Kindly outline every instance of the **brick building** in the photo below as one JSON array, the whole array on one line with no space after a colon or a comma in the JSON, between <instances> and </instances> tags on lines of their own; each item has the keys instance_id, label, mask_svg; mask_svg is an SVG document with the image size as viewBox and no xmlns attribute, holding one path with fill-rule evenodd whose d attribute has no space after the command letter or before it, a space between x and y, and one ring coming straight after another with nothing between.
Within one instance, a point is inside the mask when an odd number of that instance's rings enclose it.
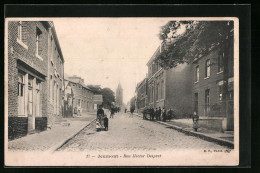
<instances>
[{"instance_id":1,"label":"brick building","mask_svg":"<svg viewBox=\"0 0 260 173\"><path fill-rule=\"evenodd\" d=\"M73 117L73 100L74 96L72 88L72 83L65 78L67 77L64 77L64 89L65 87L64 92L64 117Z\"/></svg>"},{"instance_id":2,"label":"brick building","mask_svg":"<svg viewBox=\"0 0 260 173\"><path fill-rule=\"evenodd\" d=\"M136 102L136 111L139 113L143 111L143 110L146 106L148 102L148 98L147 93L148 87L147 78L146 78L141 81L141 82L137 84L136 91L136 97L137 95Z\"/></svg>"},{"instance_id":3,"label":"brick building","mask_svg":"<svg viewBox=\"0 0 260 173\"><path fill-rule=\"evenodd\" d=\"M83 79L80 77L73 75L75 76L67 77L65 79L69 84L72 89L73 95L73 101L72 99L73 105L73 113L75 114L79 110L82 112L93 112L94 110L94 92L90 89L84 84L84 79Z\"/></svg>"},{"instance_id":4,"label":"brick building","mask_svg":"<svg viewBox=\"0 0 260 173\"><path fill-rule=\"evenodd\" d=\"M47 129L47 124L52 115L48 111L50 107L49 102L50 98L48 92L50 91L49 84L50 66L49 68L50 60L50 55L51 53L49 48L50 42L50 37L51 33L56 32L52 22L28 21L8 21L8 51L7 55L8 63L8 138L12 139L26 135L28 133L32 133L36 131L41 131ZM58 86L62 87L63 73L63 58L61 53L59 63L57 67L61 79ZM55 44L58 44L58 40L55 33L52 40L55 40ZM59 97L58 101L62 98L60 93Z\"/></svg>"},{"instance_id":5,"label":"brick building","mask_svg":"<svg viewBox=\"0 0 260 173\"><path fill-rule=\"evenodd\" d=\"M192 107L191 103L192 95L191 74L192 66L188 64L179 64L177 67L166 70L160 67L159 63L155 61L156 58L160 53L161 50L159 46L158 48L150 59L147 64L148 68L148 93L147 91L148 99L148 106L155 108L164 107L168 109L172 108L178 117L185 117L189 116L192 112Z\"/></svg>"},{"instance_id":6,"label":"brick building","mask_svg":"<svg viewBox=\"0 0 260 173\"><path fill-rule=\"evenodd\" d=\"M222 106L223 84L223 60L224 54L217 50L213 50L207 55L198 59L194 59L192 66L193 75L192 82L193 86L192 91L193 94L192 99L193 107L193 111L196 111L201 118L200 124L206 127L221 131L229 130L233 130L234 126L233 103L233 96L234 88L233 90L234 81L233 83L234 68L233 49L230 49L230 57L228 63L228 80L227 115Z\"/></svg>"},{"instance_id":7,"label":"brick building","mask_svg":"<svg viewBox=\"0 0 260 173\"><path fill-rule=\"evenodd\" d=\"M49 22L51 27L49 28L48 43L48 48L49 52L48 57L48 62L47 67L48 71L47 79L48 89L47 93L48 93L47 107L48 119L48 124L50 125L55 121L62 118L63 114L63 110L64 84L64 60L63 56L55 29L55 28L52 22Z\"/></svg>"}]
</instances>

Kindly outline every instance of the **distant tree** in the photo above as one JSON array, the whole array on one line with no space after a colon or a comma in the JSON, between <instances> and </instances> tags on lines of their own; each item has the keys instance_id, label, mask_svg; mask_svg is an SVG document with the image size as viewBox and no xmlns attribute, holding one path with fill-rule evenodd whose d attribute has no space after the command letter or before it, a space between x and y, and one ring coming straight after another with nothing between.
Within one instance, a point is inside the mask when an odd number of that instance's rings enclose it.
<instances>
[{"instance_id":1,"label":"distant tree","mask_svg":"<svg viewBox=\"0 0 260 173\"><path fill-rule=\"evenodd\" d=\"M136 97L135 96L131 98L130 103L130 111L131 109L135 109L135 107Z\"/></svg>"},{"instance_id":2,"label":"distant tree","mask_svg":"<svg viewBox=\"0 0 260 173\"><path fill-rule=\"evenodd\" d=\"M228 63L230 58L233 58L233 52L229 50L233 50L234 36L234 25L233 21L169 21L166 25L162 26L158 37L162 40L162 51L156 59L163 68L167 69L175 67L179 64L181 64L185 62L190 63L199 58L208 54L213 50L218 49L223 56L223 97L222 95L223 103L223 107L226 113L226 102L228 90L228 82L229 72ZM185 28L184 32L180 34L177 33L181 28Z\"/></svg>"},{"instance_id":3,"label":"distant tree","mask_svg":"<svg viewBox=\"0 0 260 173\"><path fill-rule=\"evenodd\" d=\"M109 88L103 88L102 90L101 88L101 93L103 96L103 106L106 108L111 109L113 106L113 102L115 102L115 93Z\"/></svg>"}]
</instances>

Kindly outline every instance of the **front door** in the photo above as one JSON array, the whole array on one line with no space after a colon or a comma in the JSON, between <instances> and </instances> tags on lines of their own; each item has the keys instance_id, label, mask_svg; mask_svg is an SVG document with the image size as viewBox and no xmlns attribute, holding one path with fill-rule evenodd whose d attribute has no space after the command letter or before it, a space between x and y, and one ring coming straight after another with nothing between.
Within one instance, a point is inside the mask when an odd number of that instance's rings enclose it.
<instances>
[{"instance_id":1,"label":"front door","mask_svg":"<svg viewBox=\"0 0 260 173\"><path fill-rule=\"evenodd\" d=\"M35 130L35 117L33 107L33 78L30 78L29 76L28 83L28 112L27 110L28 114L28 131L29 133L34 130Z\"/></svg>"}]
</instances>

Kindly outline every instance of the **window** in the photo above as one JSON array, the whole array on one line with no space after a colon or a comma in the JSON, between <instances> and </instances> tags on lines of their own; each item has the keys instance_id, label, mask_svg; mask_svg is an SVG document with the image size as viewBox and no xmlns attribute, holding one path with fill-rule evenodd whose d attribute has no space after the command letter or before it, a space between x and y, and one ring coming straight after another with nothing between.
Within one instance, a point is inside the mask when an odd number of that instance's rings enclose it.
<instances>
[{"instance_id":1,"label":"window","mask_svg":"<svg viewBox=\"0 0 260 173\"><path fill-rule=\"evenodd\" d=\"M51 86L53 86L52 82L53 84L52 76L51 74L50 78L50 82L49 86L50 90L50 103L52 103L53 97L53 87Z\"/></svg>"},{"instance_id":2,"label":"window","mask_svg":"<svg viewBox=\"0 0 260 173\"><path fill-rule=\"evenodd\" d=\"M56 87L56 81L54 81L53 88L53 104L54 102L53 106L54 108L53 112L55 115L56 111L57 105L56 107L57 99L56 101L57 97L57 93L56 90L57 92Z\"/></svg>"},{"instance_id":3,"label":"window","mask_svg":"<svg viewBox=\"0 0 260 173\"><path fill-rule=\"evenodd\" d=\"M56 102L56 115L59 115L59 89L57 84L56 89L56 94L57 92L56 97L57 97Z\"/></svg>"},{"instance_id":4,"label":"window","mask_svg":"<svg viewBox=\"0 0 260 173\"><path fill-rule=\"evenodd\" d=\"M196 66L195 77L195 82L198 82L199 80L199 66Z\"/></svg>"},{"instance_id":5,"label":"window","mask_svg":"<svg viewBox=\"0 0 260 173\"><path fill-rule=\"evenodd\" d=\"M218 57L218 72L223 72L223 64L224 52L222 53L220 53Z\"/></svg>"},{"instance_id":6,"label":"window","mask_svg":"<svg viewBox=\"0 0 260 173\"><path fill-rule=\"evenodd\" d=\"M28 49L28 46L26 45L27 39L27 29L25 23L25 22L20 21L18 24L18 33L17 42L26 49Z\"/></svg>"},{"instance_id":7,"label":"window","mask_svg":"<svg viewBox=\"0 0 260 173\"><path fill-rule=\"evenodd\" d=\"M18 115L25 115L25 100L24 91L25 93L24 89L25 85L24 80L25 76L23 74L19 73L18 74Z\"/></svg>"},{"instance_id":8,"label":"window","mask_svg":"<svg viewBox=\"0 0 260 173\"><path fill-rule=\"evenodd\" d=\"M152 87L151 97L152 95L151 99L152 97L152 103L154 100L154 87Z\"/></svg>"},{"instance_id":9,"label":"window","mask_svg":"<svg viewBox=\"0 0 260 173\"><path fill-rule=\"evenodd\" d=\"M155 100L158 100L159 86L159 84L157 84L155 90Z\"/></svg>"},{"instance_id":10,"label":"window","mask_svg":"<svg viewBox=\"0 0 260 173\"><path fill-rule=\"evenodd\" d=\"M50 46L51 54L51 62L53 66L53 36L51 36Z\"/></svg>"},{"instance_id":11,"label":"window","mask_svg":"<svg viewBox=\"0 0 260 173\"><path fill-rule=\"evenodd\" d=\"M210 90L208 89L206 90L205 91L205 111L207 114L210 110Z\"/></svg>"},{"instance_id":12,"label":"window","mask_svg":"<svg viewBox=\"0 0 260 173\"><path fill-rule=\"evenodd\" d=\"M42 40L42 33L40 29L38 28L36 28L36 55L40 56L42 54L42 50L41 43L42 45L41 41L42 42L41 38Z\"/></svg>"},{"instance_id":13,"label":"window","mask_svg":"<svg viewBox=\"0 0 260 173\"><path fill-rule=\"evenodd\" d=\"M26 41L27 33L27 29L25 23L25 22L20 21L18 24L18 39L24 43L26 43L27 39Z\"/></svg>"},{"instance_id":14,"label":"window","mask_svg":"<svg viewBox=\"0 0 260 173\"><path fill-rule=\"evenodd\" d=\"M22 41L22 21L19 21L18 26L18 39Z\"/></svg>"},{"instance_id":15,"label":"window","mask_svg":"<svg viewBox=\"0 0 260 173\"><path fill-rule=\"evenodd\" d=\"M150 95L149 100L150 103L153 102L153 91L154 93L153 88L151 85L149 95Z\"/></svg>"},{"instance_id":16,"label":"window","mask_svg":"<svg viewBox=\"0 0 260 173\"><path fill-rule=\"evenodd\" d=\"M164 80L162 80L161 85L161 99L164 99Z\"/></svg>"},{"instance_id":17,"label":"window","mask_svg":"<svg viewBox=\"0 0 260 173\"><path fill-rule=\"evenodd\" d=\"M223 81L219 81L218 84L218 98L219 102L222 102L223 96Z\"/></svg>"},{"instance_id":18,"label":"window","mask_svg":"<svg viewBox=\"0 0 260 173\"><path fill-rule=\"evenodd\" d=\"M210 77L210 62L209 58L206 62L206 64L205 68L206 66L205 71L205 76L206 78Z\"/></svg>"}]
</instances>

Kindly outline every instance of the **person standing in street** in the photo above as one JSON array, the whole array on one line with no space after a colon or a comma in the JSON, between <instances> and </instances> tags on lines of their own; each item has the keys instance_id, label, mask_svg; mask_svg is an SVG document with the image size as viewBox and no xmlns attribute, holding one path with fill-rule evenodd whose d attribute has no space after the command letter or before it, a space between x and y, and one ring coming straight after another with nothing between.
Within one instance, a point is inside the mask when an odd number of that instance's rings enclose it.
<instances>
[{"instance_id":1,"label":"person standing in street","mask_svg":"<svg viewBox=\"0 0 260 173\"><path fill-rule=\"evenodd\" d=\"M107 114L104 119L104 126L106 131L108 131L108 121L109 121L107 117Z\"/></svg>"},{"instance_id":2,"label":"person standing in street","mask_svg":"<svg viewBox=\"0 0 260 173\"><path fill-rule=\"evenodd\" d=\"M192 120L193 118L193 127L196 132L197 132L197 130L199 127L198 120L199 122L199 115L198 117L197 112L194 112L193 116Z\"/></svg>"},{"instance_id":3,"label":"person standing in street","mask_svg":"<svg viewBox=\"0 0 260 173\"><path fill-rule=\"evenodd\" d=\"M159 107L158 114L158 120L161 121L161 116L162 112L161 107Z\"/></svg>"},{"instance_id":4,"label":"person standing in street","mask_svg":"<svg viewBox=\"0 0 260 173\"><path fill-rule=\"evenodd\" d=\"M148 110L150 118L150 122L152 119L152 110L151 106Z\"/></svg>"},{"instance_id":5,"label":"person standing in street","mask_svg":"<svg viewBox=\"0 0 260 173\"><path fill-rule=\"evenodd\" d=\"M133 117L134 108L131 108L130 113L131 111L130 117L134 118Z\"/></svg>"},{"instance_id":6,"label":"person standing in street","mask_svg":"<svg viewBox=\"0 0 260 173\"><path fill-rule=\"evenodd\" d=\"M155 113L155 117L157 121L158 119L158 109L156 108Z\"/></svg>"},{"instance_id":7,"label":"person standing in street","mask_svg":"<svg viewBox=\"0 0 260 173\"><path fill-rule=\"evenodd\" d=\"M166 120L166 110L163 106L162 115L162 119L164 123Z\"/></svg>"}]
</instances>

